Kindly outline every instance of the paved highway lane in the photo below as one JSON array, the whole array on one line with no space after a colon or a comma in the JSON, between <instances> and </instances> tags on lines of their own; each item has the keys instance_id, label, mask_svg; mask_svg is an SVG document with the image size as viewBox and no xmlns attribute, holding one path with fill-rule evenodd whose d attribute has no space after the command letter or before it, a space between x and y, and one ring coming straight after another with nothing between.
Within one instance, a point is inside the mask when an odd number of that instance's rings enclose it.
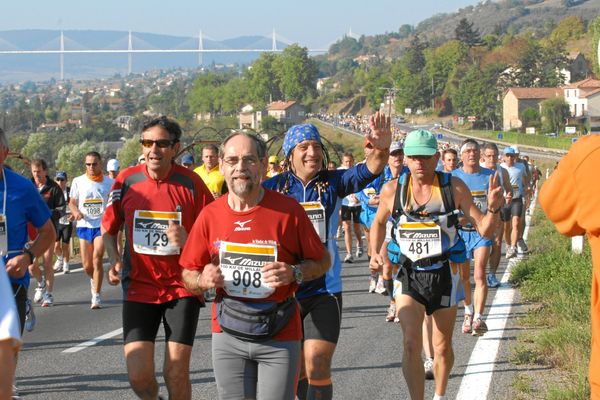
<instances>
[{"instance_id":1,"label":"paved highway lane","mask_svg":"<svg viewBox=\"0 0 600 400\"><path fill-rule=\"evenodd\" d=\"M103 286L104 309L91 311L89 281L79 269L74 274L57 276L55 292L56 306L49 308L42 308L36 305L37 325L33 332L26 332L17 372L17 384L26 399L135 399L133 392L129 389L122 352L120 287ZM367 293L368 283L367 259L364 255L358 262L344 265L343 327L340 340L334 360L333 374L335 399L406 399L408 395L401 371L402 338L399 324L384 322L388 300L384 296ZM491 309L501 312L488 318L490 332L478 341L500 343L500 350L495 364L485 360L472 362L485 370L495 369L490 389L486 397L475 396L471 398L506 399L512 398L508 393L516 369L507 360L517 327L513 327L514 316L520 313L518 308L508 315L508 330L503 334L492 325L507 316L504 307L496 306ZM216 390L211 365L210 346L209 311L207 307L201 311L191 367L194 399L216 399ZM456 359L449 384L448 394L454 399L464 381L466 368L478 339L460 332L463 313L460 307L457 317L454 346ZM466 375L475 378L475 387L482 388L488 374L484 371L473 371ZM163 338L161 330L157 348L156 363L159 374L162 369ZM490 289L488 305L497 293L511 290L506 284L500 289ZM426 400L433 397L434 381L426 381ZM162 395L167 393L164 383L160 377ZM503 261L499 273L499 278L507 265ZM494 341L492 336L499 336L499 340Z\"/></svg>"}]
</instances>

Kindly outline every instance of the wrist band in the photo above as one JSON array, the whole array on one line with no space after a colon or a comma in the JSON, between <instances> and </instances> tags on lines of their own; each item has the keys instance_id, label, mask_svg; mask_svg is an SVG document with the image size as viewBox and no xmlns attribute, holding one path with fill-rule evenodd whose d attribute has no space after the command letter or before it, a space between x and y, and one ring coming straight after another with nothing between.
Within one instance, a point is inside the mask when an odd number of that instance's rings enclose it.
<instances>
[{"instance_id":1,"label":"wrist band","mask_svg":"<svg viewBox=\"0 0 600 400\"><path fill-rule=\"evenodd\" d=\"M28 248L24 248L23 251L23 253L29 255L30 259L30 264L33 264L34 260L35 262L35 257L32 251Z\"/></svg>"},{"instance_id":2,"label":"wrist band","mask_svg":"<svg viewBox=\"0 0 600 400\"><path fill-rule=\"evenodd\" d=\"M495 214L499 212L500 210L500 208L499 208L495 210L494 210L491 208L487 208L487 211L493 214Z\"/></svg>"}]
</instances>

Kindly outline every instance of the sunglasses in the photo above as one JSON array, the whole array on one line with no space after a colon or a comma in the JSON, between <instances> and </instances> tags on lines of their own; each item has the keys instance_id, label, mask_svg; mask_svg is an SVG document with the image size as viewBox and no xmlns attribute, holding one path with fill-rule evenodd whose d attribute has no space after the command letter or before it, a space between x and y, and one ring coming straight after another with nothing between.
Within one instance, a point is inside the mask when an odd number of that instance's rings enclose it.
<instances>
[{"instance_id":1,"label":"sunglasses","mask_svg":"<svg viewBox=\"0 0 600 400\"><path fill-rule=\"evenodd\" d=\"M166 148L173 145L178 142L176 140L162 139L157 140L145 139L140 139L139 143L140 142L142 146L146 148L150 148L155 144L160 148Z\"/></svg>"},{"instance_id":2,"label":"sunglasses","mask_svg":"<svg viewBox=\"0 0 600 400\"><path fill-rule=\"evenodd\" d=\"M94 166L94 167L98 165L98 163L96 162L92 163L86 163L84 164L88 167Z\"/></svg>"}]
</instances>

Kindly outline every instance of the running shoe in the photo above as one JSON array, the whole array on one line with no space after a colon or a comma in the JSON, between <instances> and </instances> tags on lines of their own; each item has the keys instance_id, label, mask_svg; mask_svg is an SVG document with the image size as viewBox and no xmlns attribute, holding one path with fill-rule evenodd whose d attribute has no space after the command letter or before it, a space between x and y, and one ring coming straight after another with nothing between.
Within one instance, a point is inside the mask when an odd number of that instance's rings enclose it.
<instances>
[{"instance_id":1,"label":"running shoe","mask_svg":"<svg viewBox=\"0 0 600 400\"><path fill-rule=\"evenodd\" d=\"M472 331L472 315L470 314L465 314L464 319L462 326L462 332L465 333L471 333Z\"/></svg>"},{"instance_id":2,"label":"running shoe","mask_svg":"<svg viewBox=\"0 0 600 400\"><path fill-rule=\"evenodd\" d=\"M525 241L522 238L518 240L517 243L516 248L517 246L517 252L520 254L527 254L529 251L528 247Z\"/></svg>"},{"instance_id":3,"label":"running shoe","mask_svg":"<svg viewBox=\"0 0 600 400\"><path fill-rule=\"evenodd\" d=\"M434 379L433 368L433 358L426 358L426 359L424 363L425 379L428 380L432 380Z\"/></svg>"},{"instance_id":4,"label":"running shoe","mask_svg":"<svg viewBox=\"0 0 600 400\"><path fill-rule=\"evenodd\" d=\"M66 261L63 262L63 267L62 267L64 274L69 274L70 272L70 266L68 262Z\"/></svg>"},{"instance_id":5,"label":"running shoe","mask_svg":"<svg viewBox=\"0 0 600 400\"><path fill-rule=\"evenodd\" d=\"M495 275L496 274L488 273L487 276L487 284L489 288L496 288L500 286L500 282L497 279Z\"/></svg>"},{"instance_id":6,"label":"running shoe","mask_svg":"<svg viewBox=\"0 0 600 400\"><path fill-rule=\"evenodd\" d=\"M91 309L101 309L102 307L102 303L100 294L99 293L97 294L93 294L92 296L91 305Z\"/></svg>"},{"instance_id":7,"label":"running shoe","mask_svg":"<svg viewBox=\"0 0 600 400\"><path fill-rule=\"evenodd\" d=\"M380 277L378 278L375 290L376 293L379 294L386 296L388 295L387 289L385 288L384 281L381 275Z\"/></svg>"},{"instance_id":8,"label":"running shoe","mask_svg":"<svg viewBox=\"0 0 600 400\"><path fill-rule=\"evenodd\" d=\"M480 318L479 318L473 322L472 329L472 336L481 336L487 332L488 328L485 322Z\"/></svg>"},{"instance_id":9,"label":"running shoe","mask_svg":"<svg viewBox=\"0 0 600 400\"><path fill-rule=\"evenodd\" d=\"M386 317L386 322L392 322L395 320L396 316L396 308L395 303L391 303L388 309Z\"/></svg>"},{"instance_id":10,"label":"running shoe","mask_svg":"<svg viewBox=\"0 0 600 400\"><path fill-rule=\"evenodd\" d=\"M53 270L55 271L53 272L61 272L63 269L63 259L58 257L54 264Z\"/></svg>"},{"instance_id":11,"label":"running shoe","mask_svg":"<svg viewBox=\"0 0 600 400\"><path fill-rule=\"evenodd\" d=\"M42 307L48 307L53 306L53 296L51 293L47 292L45 292L43 298L43 300L41 304Z\"/></svg>"},{"instance_id":12,"label":"running shoe","mask_svg":"<svg viewBox=\"0 0 600 400\"><path fill-rule=\"evenodd\" d=\"M370 278L369 291L369 293L374 293L377 285L377 277L372 275Z\"/></svg>"},{"instance_id":13,"label":"running shoe","mask_svg":"<svg viewBox=\"0 0 600 400\"><path fill-rule=\"evenodd\" d=\"M363 252L362 247L358 247L356 251L356 258L360 258L363 254Z\"/></svg>"},{"instance_id":14,"label":"running shoe","mask_svg":"<svg viewBox=\"0 0 600 400\"><path fill-rule=\"evenodd\" d=\"M394 319L394 323L400 323L399 317L397 315Z\"/></svg>"},{"instance_id":15,"label":"running shoe","mask_svg":"<svg viewBox=\"0 0 600 400\"><path fill-rule=\"evenodd\" d=\"M38 286L36 287L34 295L33 300L35 303L41 303L44 297L45 291L45 287L41 287L38 283Z\"/></svg>"},{"instance_id":16,"label":"running shoe","mask_svg":"<svg viewBox=\"0 0 600 400\"><path fill-rule=\"evenodd\" d=\"M352 254L348 253L344 259L344 263L353 263L353 258Z\"/></svg>"},{"instance_id":17,"label":"running shoe","mask_svg":"<svg viewBox=\"0 0 600 400\"><path fill-rule=\"evenodd\" d=\"M26 309L25 322L24 327L26 331L30 332L34 330L36 323L36 318L31 301L29 298L26 301Z\"/></svg>"},{"instance_id":18,"label":"running shoe","mask_svg":"<svg viewBox=\"0 0 600 400\"><path fill-rule=\"evenodd\" d=\"M510 259L515 257L517 255L514 247L509 246L506 250L506 259Z\"/></svg>"}]
</instances>

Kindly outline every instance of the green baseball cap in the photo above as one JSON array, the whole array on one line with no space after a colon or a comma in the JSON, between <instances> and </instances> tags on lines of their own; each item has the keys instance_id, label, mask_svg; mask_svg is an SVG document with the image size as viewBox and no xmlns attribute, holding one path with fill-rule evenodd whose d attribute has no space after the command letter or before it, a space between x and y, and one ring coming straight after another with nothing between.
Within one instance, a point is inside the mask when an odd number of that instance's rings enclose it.
<instances>
[{"instance_id":1,"label":"green baseball cap","mask_svg":"<svg viewBox=\"0 0 600 400\"><path fill-rule=\"evenodd\" d=\"M434 135L428 131L423 129L420 129L409 132L404 143L404 152L406 156L429 156L434 155L437 151L437 141Z\"/></svg>"}]
</instances>

